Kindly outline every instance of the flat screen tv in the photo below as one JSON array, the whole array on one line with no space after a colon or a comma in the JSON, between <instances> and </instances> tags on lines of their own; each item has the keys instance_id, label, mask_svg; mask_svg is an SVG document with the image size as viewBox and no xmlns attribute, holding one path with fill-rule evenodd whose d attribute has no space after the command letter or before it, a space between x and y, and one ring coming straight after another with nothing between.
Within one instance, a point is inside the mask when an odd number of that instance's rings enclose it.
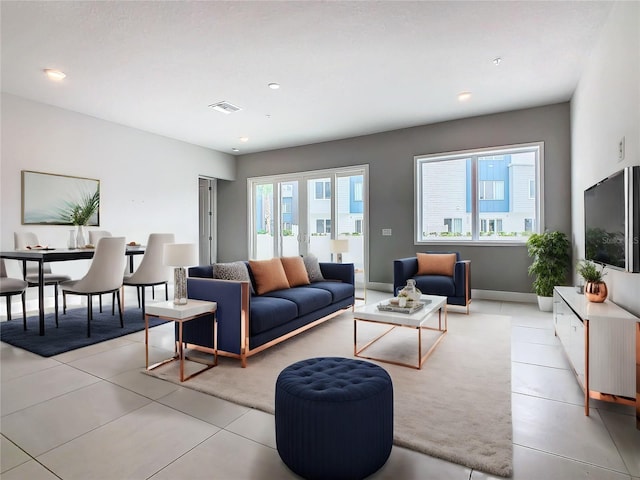
<instances>
[{"instance_id":1,"label":"flat screen tv","mask_svg":"<svg viewBox=\"0 0 640 480\"><path fill-rule=\"evenodd\" d=\"M640 166L632 166L615 173L584 191L585 229L585 259L630 272L640 272Z\"/></svg>"}]
</instances>

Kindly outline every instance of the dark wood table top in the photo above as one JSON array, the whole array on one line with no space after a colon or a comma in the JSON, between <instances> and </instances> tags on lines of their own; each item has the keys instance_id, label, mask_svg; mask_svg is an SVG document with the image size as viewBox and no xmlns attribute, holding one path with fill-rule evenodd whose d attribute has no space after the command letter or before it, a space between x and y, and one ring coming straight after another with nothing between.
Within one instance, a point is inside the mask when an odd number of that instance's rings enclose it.
<instances>
[{"instance_id":1,"label":"dark wood table top","mask_svg":"<svg viewBox=\"0 0 640 480\"><path fill-rule=\"evenodd\" d=\"M94 255L96 249L88 248L71 249L65 248L45 248L41 249L24 249L0 252L0 257L6 259L49 262L75 260L86 259L91 259ZM126 255L139 255L144 254L145 250L144 246L130 246L126 245Z\"/></svg>"}]
</instances>

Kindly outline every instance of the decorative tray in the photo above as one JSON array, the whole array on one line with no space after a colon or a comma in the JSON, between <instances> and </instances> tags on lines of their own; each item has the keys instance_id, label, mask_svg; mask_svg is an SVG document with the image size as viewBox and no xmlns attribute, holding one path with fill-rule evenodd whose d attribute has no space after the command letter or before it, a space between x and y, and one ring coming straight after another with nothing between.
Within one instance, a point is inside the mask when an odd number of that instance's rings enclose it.
<instances>
[{"instance_id":1,"label":"decorative tray","mask_svg":"<svg viewBox=\"0 0 640 480\"><path fill-rule=\"evenodd\" d=\"M423 308L427 304L431 303L431 300L424 300L422 301L409 303L405 307L401 307L398 305L387 302L385 303L381 303L377 305L378 310L383 311L394 312L398 313L411 314L416 312Z\"/></svg>"}]
</instances>

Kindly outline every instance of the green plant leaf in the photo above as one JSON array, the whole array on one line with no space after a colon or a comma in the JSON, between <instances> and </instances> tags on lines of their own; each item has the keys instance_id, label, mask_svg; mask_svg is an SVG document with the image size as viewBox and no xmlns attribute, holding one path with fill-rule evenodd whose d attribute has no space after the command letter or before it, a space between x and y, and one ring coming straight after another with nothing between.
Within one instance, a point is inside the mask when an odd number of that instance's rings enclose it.
<instances>
[{"instance_id":1,"label":"green plant leaf","mask_svg":"<svg viewBox=\"0 0 640 480\"><path fill-rule=\"evenodd\" d=\"M531 234L527 241L528 255L534 259L528 270L529 275L535 276L533 283L533 289L536 294L540 296L552 296L554 287L558 285L565 285L568 272L571 264L570 253L570 243L567 237L563 232L555 231L548 231L540 234Z\"/></svg>"},{"instance_id":2,"label":"green plant leaf","mask_svg":"<svg viewBox=\"0 0 640 480\"><path fill-rule=\"evenodd\" d=\"M67 202L65 208L60 211L59 215L61 220L76 225L86 225L99 207L100 197L99 189L97 189L93 194L87 193L83 194L80 201L76 203L72 202Z\"/></svg>"}]
</instances>

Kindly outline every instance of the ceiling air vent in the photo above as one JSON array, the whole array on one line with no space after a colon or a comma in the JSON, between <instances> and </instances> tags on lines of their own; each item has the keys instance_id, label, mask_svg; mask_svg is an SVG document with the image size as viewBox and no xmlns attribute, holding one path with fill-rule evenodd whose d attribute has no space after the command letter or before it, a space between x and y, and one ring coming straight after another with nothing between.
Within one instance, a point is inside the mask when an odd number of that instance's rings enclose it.
<instances>
[{"instance_id":1,"label":"ceiling air vent","mask_svg":"<svg viewBox=\"0 0 640 480\"><path fill-rule=\"evenodd\" d=\"M241 108L226 101L221 101L208 106L221 113L228 114L233 113L241 110Z\"/></svg>"}]
</instances>

